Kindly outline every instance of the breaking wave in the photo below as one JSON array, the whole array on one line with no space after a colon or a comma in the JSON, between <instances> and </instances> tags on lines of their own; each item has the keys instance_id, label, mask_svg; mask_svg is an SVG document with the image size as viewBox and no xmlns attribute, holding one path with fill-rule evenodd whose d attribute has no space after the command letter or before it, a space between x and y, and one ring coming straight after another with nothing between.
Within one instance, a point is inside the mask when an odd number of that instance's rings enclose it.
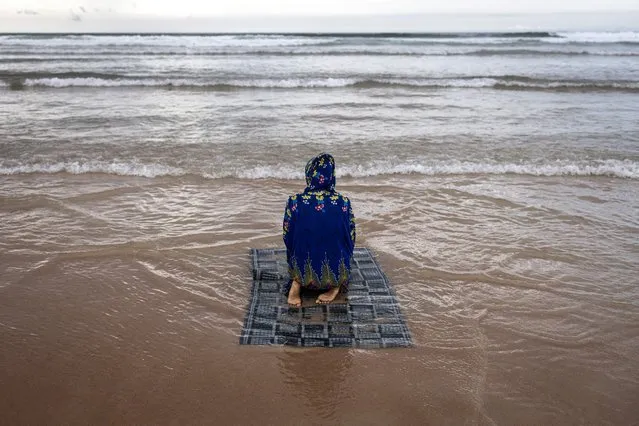
<instances>
[{"instance_id":1,"label":"breaking wave","mask_svg":"<svg viewBox=\"0 0 639 426\"><path fill-rule=\"evenodd\" d=\"M517 76L491 76L481 77L416 79L406 78L316 78L260 79L205 81L193 79L146 79L124 78L115 76L106 78L102 77L67 77L27 78L21 81L14 88L33 87L56 88L81 87L109 88L126 87L195 88L211 90L230 90L271 88L275 89L316 88L341 88L350 87L362 89L392 87L421 88L488 88L506 90L589 91L624 91L635 92L639 91L639 81L598 81L594 80L556 81ZM14 87L5 82L4 86Z\"/></svg>"},{"instance_id":2,"label":"breaking wave","mask_svg":"<svg viewBox=\"0 0 639 426\"><path fill-rule=\"evenodd\" d=\"M282 88L343 87L354 85L358 81L353 79L326 78L322 79L273 79L251 80L234 80L215 82L181 79L110 79L91 77L61 78L54 77L50 78L27 79L23 82L25 86L58 88L73 87L130 87L135 86L158 87L196 87L220 90L238 88Z\"/></svg>"},{"instance_id":3,"label":"breaking wave","mask_svg":"<svg viewBox=\"0 0 639 426\"><path fill-rule=\"evenodd\" d=\"M124 54L119 50L110 49L97 50L78 49L74 51L62 50L28 51L14 50L4 51L0 63L10 63L67 62L76 61L97 62L112 61L114 57L124 57L129 58L154 56L159 58L192 57L204 58L209 57L287 57L324 56L328 57L351 56L432 57L453 57L462 56L467 57L516 56L569 57L592 56L615 57L634 57L639 56L639 51L626 50L610 51L595 49L589 46L581 46L569 48L564 47L555 49L541 48L441 48L436 49L430 48L403 46L341 46L337 47L300 48L292 49L219 49L187 50L183 49L137 50L129 51Z\"/></svg>"},{"instance_id":4,"label":"breaking wave","mask_svg":"<svg viewBox=\"0 0 639 426\"><path fill-rule=\"evenodd\" d=\"M582 43L603 43L608 44L612 43L633 44L639 44L639 32L629 31L624 32L563 32L557 33L558 39L548 39L547 41L551 43L563 42Z\"/></svg>"},{"instance_id":5,"label":"breaking wave","mask_svg":"<svg viewBox=\"0 0 639 426\"><path fill-rule=\"evenodd\" d=\"M76 174L99 173L126 176L137 176L151 178L163 176L176 176L185 175L184 171L178 168L156 164L147 164L136 162L122 162L116 161L112 162L96 161L75 161L71 162L36 163L8 166L0 166L0 175L34 174L38 173L45 174L65 173Z\"/></svg>"},{"instance_id":6,"label":"breaking wave","mask_svg":"<svg viewBox=\"0 0 639 426\"><path fill-rule=\"evenodd\" d=\"M344 164L340 166L338 176L356 178L383 175L407 175L411 174L431 176L444 175L504 175L559 176L599 176L634 179L639 179L639 162L628 160L617 160L609 159L593 161L556 161L544 163L501 163L461 161L417 163L378 162L366 164ZM0 165L0 175L71 173L76 174L99 173L124 176L136 176L148 178L194 175L209 179L229 178L252 179L303 179L302 172L288 165L269 165L249 167L230 167L220 170L191 170L160 164L147 164L139 162L116 161L112 162L96 161L76 161L68 162L37 163L16 165Z\"/></svg>"},{"instance_id":7,"label":"breaking wave","mask_svg":"<svg viewBox=\"0 0 639 426\"><path fill-rule=\"evenodd\" d=\"M73 47L78 45L91 46L131 47L144 45L156 47L171 46L184 46L188 47L207 46L253 46L258 47L297 46L314 45L334 42L336 38L329 36L320 36L316 37L288 35L215 34L205 35L179 34L87 34L80 35L75 34L27 34L23 35L8 35L0 36L0 42L9 45L44 47Z\"/></svg>"},{"instance_id":8,"label":"breaking wave","mask_svg":"<svg viewBox=\"0 0 639 426\"><path fill-rule=\"evenodd\" d=\"M487 43L493 40L503 40L507 41L526 40L544 41L550 43L639 43L639 32L633 31L601 32L546 32L542 31L524 32L478 32L406 33L399 32L379 33L243 33L224 33L182 34L168 33L142 34L138 33L106 34L14 34L0 35L0 41L7 44L65 46L77 44L108 45L117 45L121 46L145 44L154 45L219 45L223 46L236 45L288 46L293 45L309 45L342 42L352 40L364 41L377 39L422 41L426 42L451 41Z\"/></svg>"}]
</instances>

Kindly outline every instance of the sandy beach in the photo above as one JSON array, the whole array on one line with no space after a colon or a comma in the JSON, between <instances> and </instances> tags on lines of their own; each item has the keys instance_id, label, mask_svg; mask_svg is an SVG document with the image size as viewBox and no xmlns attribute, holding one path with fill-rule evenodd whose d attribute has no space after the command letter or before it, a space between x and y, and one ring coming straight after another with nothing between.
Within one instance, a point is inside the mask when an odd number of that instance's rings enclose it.
<instances>
[{"instance_id":1,"label":"sandy beach","mask_svg":"<svg viewBox=\"0 0 639 426\"><path fill-rule=\"evenodd\" d=\"M298 187L295 182L268 180L263 182L154 179L59 174L46 177L3 177L2 194L3 229L1 306L3 418L7 424L68 423L204 424L212 421L236 424L390 424L513 424L517 423L622 424L633 421L637 394L636 343L638 311L633 296L636 289L636 206L610 196L636 190L636 182L604 179L476 179L471 177L347 180L341 185L357 207L361 245L373 248L394 286L415 342L414 348L385 350L304 349L237 345L250 285L249 247L280 247L279 225L282 196ZM260 204L240 208L242 195L260 189ZM570 186L577 194L568 204L558 189ZM397 203L380 208L378 200L392 195ZM16 187L32 187L30 194L15 197ZM534 205L540 187L544 189L544 205ZM607 210L616 211L615 219L601 220ZM501 187L500 195L486 192L486 187ZM225 203L217 203L222 191Z\"/></svg>"}]
</instances>

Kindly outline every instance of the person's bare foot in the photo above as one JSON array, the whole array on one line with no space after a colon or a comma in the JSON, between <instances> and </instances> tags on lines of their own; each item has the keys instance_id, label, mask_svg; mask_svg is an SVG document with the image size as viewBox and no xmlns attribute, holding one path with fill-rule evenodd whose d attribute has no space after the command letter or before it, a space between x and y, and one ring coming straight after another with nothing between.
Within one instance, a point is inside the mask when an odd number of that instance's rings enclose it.
<instances>
[{"instance_id":1,"label":"person's bare foot","mask_svg":"<svg viewBox=\"0 0 639 426\"><path fill-rule=\"evenodd\" d=\"M302 303L300 292L301 290L301 285L295 280L293 280L291 286L288 296L288 302L289 306L294 307L301 307Z\"/></svg>"},{"instance_id":2,"label":"person's bare foot","mask_svg":"<svg viewBox=\"0 0 639 426\"><path fill-rule=\"evenodd\" d=\"M335 287L319 295L315 302L318 304L329 304L334 301L338 294L340 290L340 287Z\"/></svg>"}]
</instances>

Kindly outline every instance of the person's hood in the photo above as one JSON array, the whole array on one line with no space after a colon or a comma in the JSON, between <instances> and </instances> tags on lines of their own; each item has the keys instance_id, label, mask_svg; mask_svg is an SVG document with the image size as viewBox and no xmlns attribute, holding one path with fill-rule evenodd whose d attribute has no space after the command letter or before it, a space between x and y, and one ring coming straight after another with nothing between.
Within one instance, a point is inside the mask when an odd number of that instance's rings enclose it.
<instances>
[{"instance_id":1,"label":"person's hood","mask_svg":"<svg viewBox=\"0 0 639 426\"><path fill-rule=\"evenodd\" d=\"M336 181L335 176L335 165L334 158L329 154L323 153L310 160L307 164L305 169L306 181L306 191L313 190L327 190L332 191L334 190Z\"/></svg>"}]
</instances>

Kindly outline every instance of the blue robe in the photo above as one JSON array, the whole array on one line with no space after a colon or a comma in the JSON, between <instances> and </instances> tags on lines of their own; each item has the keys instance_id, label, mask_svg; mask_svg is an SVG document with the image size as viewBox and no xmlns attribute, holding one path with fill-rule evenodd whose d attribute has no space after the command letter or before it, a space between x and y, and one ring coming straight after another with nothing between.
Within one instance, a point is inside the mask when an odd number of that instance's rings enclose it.
<instances>
[{"instance_id":1,"label":"blue robe","mask_svg":"<svg viewBox=\"0 0 639 426\"><path fill-rule=\"evenodd\" d=\"M355 243L356 233L353 211L349 199L335 191L335 162L330 154L321 154L308 162L305 170L307 186L303 193L293 195L288 199L283 219L283 237L287 250L287 261L291 278L297 281L305 288L325 290L339 286L347 287L349 276L351 259Z\"/></svg>"}]
</instances>

